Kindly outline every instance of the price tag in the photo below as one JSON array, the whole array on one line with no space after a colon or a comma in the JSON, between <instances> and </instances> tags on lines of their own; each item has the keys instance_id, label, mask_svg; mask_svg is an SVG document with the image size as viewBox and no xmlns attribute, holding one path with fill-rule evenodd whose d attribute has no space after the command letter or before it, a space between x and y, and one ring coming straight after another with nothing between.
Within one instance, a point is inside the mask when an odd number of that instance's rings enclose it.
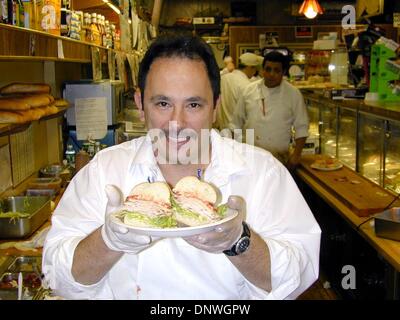
<instances>
[{"instance_id":1,"label":"price tag","mask_svg":"<svg viewBox=\"0 0 400 320\"><path fill-rule=\"evenodd\" d=\"M60 59L64 59L63 44L61 39L58 39L57 41L58 57Z\"/></svg>"},{"instance_id":2,"label":"price tag","mask_svg":"<svg viewBox=\"0 0 400 320\"><path fill-rule=\"evenodd\" d=\"M400 12L397 12L393 13L393 26L397 28L400 28Z\"/></svg>"}]
</instances>

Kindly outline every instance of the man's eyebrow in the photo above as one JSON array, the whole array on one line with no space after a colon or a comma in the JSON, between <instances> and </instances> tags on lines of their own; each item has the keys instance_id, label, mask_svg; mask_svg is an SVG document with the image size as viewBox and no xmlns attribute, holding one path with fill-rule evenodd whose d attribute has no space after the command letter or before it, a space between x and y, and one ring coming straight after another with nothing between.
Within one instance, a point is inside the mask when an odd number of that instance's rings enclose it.
<instances>
[{"instance_id":1,"label":"man's eyebrow","mask_svg":"<svg viewBox=\"0 0 400 320\"><path fill-rule=\"evenodd\" d=\"M150 99L151 102L154 102L162 100L165 101L170 101L170 98L164 95L154 95L156 96L152 96Z\"/></svg>"},{"instance_id":2,"label":"man's eyebrow","mask_svg":"<svg viewBox=\"0 0 400 320\"><path fill-rule=\"evenodd\" d=\"M185 99L185 101L190 103L197 102L203 103L207 102L206 99L203 98L199 96L195 96L193 97L192 97Z\"/></svg>"}]
</instances>

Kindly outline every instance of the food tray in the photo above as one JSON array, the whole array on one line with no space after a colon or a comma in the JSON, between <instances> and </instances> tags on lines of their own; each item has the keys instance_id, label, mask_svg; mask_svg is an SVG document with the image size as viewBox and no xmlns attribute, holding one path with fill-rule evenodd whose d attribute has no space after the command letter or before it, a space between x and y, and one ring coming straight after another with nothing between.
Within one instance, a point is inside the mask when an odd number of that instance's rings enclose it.
<instances>
[{"instance_id":1,"label":"food tray","mask_svg":"<svg viewBox=\"0 0 400 320\"><path fill-rule=\"evenodd\" d=\"M47 196L51 198L52 199L55 197L56 191L55 189L27 189L25 195L28 196Z\"/></svg>"},{"instance_id":2,"label":"food tray","mask_svg":"<svg viewBox=\"0 0 400 320\"><path fill-rule=\"evenodd\" d=\"M62 182L62 179L58 177L54 178L37 178L30 182L29 181L28 188L31 189L52 189L56 190L56 192L60 190Z\"/></svg>"},{"instance_id":3,"label":"food tray","mask_svg":"<svg viewBox=\"0 0 400 320\"><path fill-rule=\"evenodd\" d=\"M41 277L42 279L41 268L41 256L18 256L16 257L9 257L7 261L8 265L4 267L0 275L0 300L18 300L18 276L20 272L22 273L23 283L23 300L36 300L41 299L39 293L43 291Z\"/></svg>"},{"instance_id":4,"label":"food tray","mask_svg":"<svg viewBox=\"0 0 400 320\"><path fill-rule=\"evenodd\" d=\"M50 198L43 196L18 196L14 197L11 197L0 200L0 207L2 212L14 212L27 213L27 217L13 218L8 218L4 217L0 218L0 238L4 239L15 238L22 238L30 236L35 231L49 218L51 211Z\"/></svg>"}]
</instances>

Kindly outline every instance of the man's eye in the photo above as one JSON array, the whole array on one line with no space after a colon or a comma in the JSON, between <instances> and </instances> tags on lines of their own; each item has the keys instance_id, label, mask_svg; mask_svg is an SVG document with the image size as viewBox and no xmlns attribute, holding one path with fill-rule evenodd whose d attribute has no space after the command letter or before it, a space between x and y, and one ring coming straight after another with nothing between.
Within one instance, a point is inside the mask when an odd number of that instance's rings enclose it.
<instances>
[{"instance_id":1,"label":"man's eye","mask_svg":"<svg viewBox=\"0 0 400 320\"><path fill-rule=\"evenodd\" d=\"M168 107L168 103L163 101L161 101L157 103L157 107L158 106L162 108L167 108Z\"/></svg>"},{"instance_id":2,"label":"man's eye","mask_svg":"<svg viewBox=\"0 0 400 320\"><path fill-rule=\"evenodd\" d=\"M190 103L189 106L189 108L193 109L201 107L200 106L200 104L198 103Z\"/></svg>"}]
</instances>

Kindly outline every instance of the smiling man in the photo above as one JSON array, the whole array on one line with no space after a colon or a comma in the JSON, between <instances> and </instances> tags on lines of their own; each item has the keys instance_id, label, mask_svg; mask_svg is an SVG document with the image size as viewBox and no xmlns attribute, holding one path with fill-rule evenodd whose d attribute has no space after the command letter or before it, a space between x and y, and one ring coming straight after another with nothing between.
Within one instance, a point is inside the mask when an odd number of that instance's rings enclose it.
<instances>
[{"instance_id":1,"label":"smiling man","mask_svg":"<svg viewBox=\"0 0 400 320\"><path fill-rule=\"evenodd\" d=\"M220 95L218 67L210 47L198 37L159 38L150 46L141 63L139 73L140 94L135 96L136 104L143 111L149 135L104 150L96 154L95 158L74 177L64 194L52 218L52 226L47 237L44 249L43 270L47 284L59 295L72 299L294 299L318 278L320 233L319 227L287 170L268 153L261 149L224 138L211 129ZM135 233L134 229L115 226L108 215L118 209L133 187L145 181L165 181L172 187L184 176L195 176L202 171L201 178L218 188L222 203L239 212L235 218L219 225L210 231L189 237L164 237L157 238ZM192 154L192 149L186 147L194 141L199 150ZM169 158L172 153L178 154L177 159ZM183 150L184 157L180 158L179 153Z\"/></svg>"}]
</instances>

